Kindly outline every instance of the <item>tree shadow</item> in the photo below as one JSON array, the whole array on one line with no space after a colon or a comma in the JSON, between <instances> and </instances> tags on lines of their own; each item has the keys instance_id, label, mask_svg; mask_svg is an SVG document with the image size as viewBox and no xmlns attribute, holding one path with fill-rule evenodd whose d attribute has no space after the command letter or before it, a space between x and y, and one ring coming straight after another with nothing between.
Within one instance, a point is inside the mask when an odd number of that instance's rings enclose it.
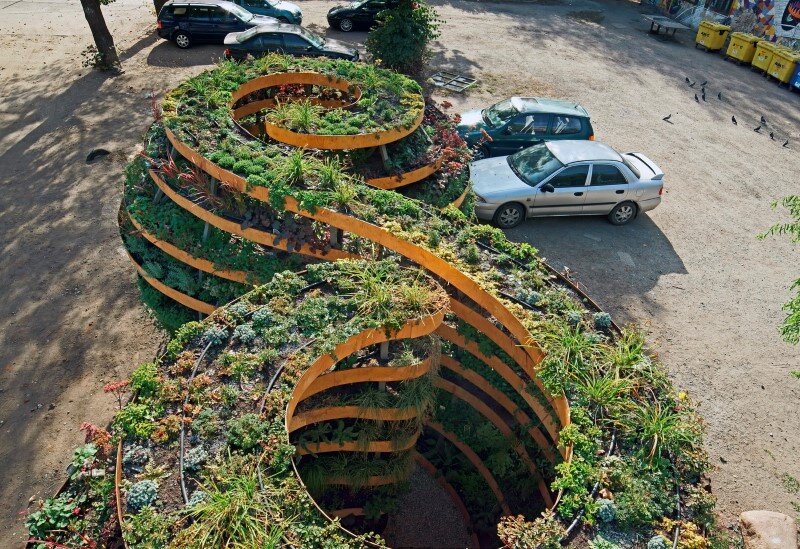
<instances>
[{"instance_id":1,"label":"tree shadow","mask_svg":"<svg viewBox=\"0 0 800 549\"><path fill-rule=\"evenodd\" d=\"M171 42L163 39L159 44L152 48L147 57L147 64L151 66L171 68L210 65L217 63L223 56L224 46L220 44L205 44L193 46L189 49L181 49Z\"/></svg>"},{"instance_id":2,"label":"tree shadow","mask_svg":"<svg viewBox=\"0 0 800 549\"><path fill-rule=\"evenodd\" d=\"M506 232L510 240L521 242L526 242L536 247L551 266L561 272L568 272L570 276L586 293L614 315L620 324L637 320L628 316L626 303L646 301L648 292L656 285L661 277L672 274L688 274L684 264L667 237L646 213L626 226L614 226L601 216L536 218L528 220L519 226Z\"/></svg>"}]
</instances>

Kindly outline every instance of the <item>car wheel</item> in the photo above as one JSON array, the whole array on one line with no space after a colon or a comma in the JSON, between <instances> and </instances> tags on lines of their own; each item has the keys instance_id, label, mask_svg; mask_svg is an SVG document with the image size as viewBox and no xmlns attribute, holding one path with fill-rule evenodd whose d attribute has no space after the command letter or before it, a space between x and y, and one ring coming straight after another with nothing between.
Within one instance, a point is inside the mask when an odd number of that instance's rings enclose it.
<instances>
[{"instance_id":1,"label":"car wheel","mask_svg":"<svg viewBox=\"0 0 800 549\"><path fill-rule=\"evenodd\" d=\"M637 212L637 206L632 202L622 202L614 207L608 216L610 222L615 225L624 225L635 219Z\"/></svg>"},{"instance_id":2,"label":"car wheel","mask_svg":"<svg viewBox=\"0 0 800 549\"><path fill-rule=\"evenodd\" d=\"M478 146L473 152L472 160L481 160L489 157L488 151L487 151L485 147L481 146Z\"/></svg>"},{"instance_id":3,"label":"car wheel","mask_svg":"<svg viewBox=\"0 0 800 549\"><path fill-rule=\"evenodd\" d=\"M179 48L186 49L191 46L191 40L189 35L186 32L180 31L174 34L173 39L175 43Z\"/></svg>"},{"instance_id":4,"label":"car wheel","mask_svg":"<svg viewBox=\"0 0 800 549\"><path fill-rule=\"evenodd\" d=\"M344 32L350 32L353 28L353 23L351 19L345 18L346 19L342 19L339 23L339 28Z\"/></svg>"},{"instance_id":5,"label":"car wheel","mask_svg":"<svg viewBox=\"0 0 800 549\"><path fill-rule=\"evenodd\" d=\"M502 229L507 229L515 227L521 223L525 218L525 210L523 206L517 203L506 203L497 209L493 219L495 224Z\"/></svg>"}]
</instances>

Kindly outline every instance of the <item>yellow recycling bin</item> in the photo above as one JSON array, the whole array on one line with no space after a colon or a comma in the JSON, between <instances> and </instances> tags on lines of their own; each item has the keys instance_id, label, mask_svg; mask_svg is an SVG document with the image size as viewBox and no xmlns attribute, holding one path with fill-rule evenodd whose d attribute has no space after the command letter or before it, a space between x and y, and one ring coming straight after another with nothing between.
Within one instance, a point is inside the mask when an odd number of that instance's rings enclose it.
<instances>
[{"instance_id":1,"label":"yellow recycling bin","mask_svg":"<svg viewBox=\"0 0 800 549\"><path fill-rule=\"evenodd\" d=\"M731 35L731 40L726 52L726 56L733 59L750 64L752 61L757 48L757 44L761 39L751 34L740 32L733 32Z\"/></svg>"},{"instance_id":2,"label":"yellow recycling bin","mask_svg":"<svg viewBox=\"0 0 800 549\"><path fill-rule=\"evenodd\" d=\"M703 46L709 51L717 51L722 49L727 39L731 27L710 21L701 21L697 33L695 47L699 46Z\"/></svg>"},{"instance_id":3,"label":"yellow recycling bin","mask_svg":"<svg viewBox=\"0 0 800 549\"><path fill-rule=\"evenodd\" d=\"M775 50L772 61L767 72L771 76L775 78L782 83L788 83L798 62L800 62L800 52L792 50L788 48L779 48Z\"/></svg>"},{"instance_id":4,"label":"yellow recycling bin","mask_svg":"<svg viewBox=\"0 0 800 549\"><path fill-rule=\"evenodd\" d=\"M768 70L772 62L774 52L779 46L767 40L762 40L757 45L755 53L751 63L753 67L766 71Z\"/></svg>"}]
</instances>

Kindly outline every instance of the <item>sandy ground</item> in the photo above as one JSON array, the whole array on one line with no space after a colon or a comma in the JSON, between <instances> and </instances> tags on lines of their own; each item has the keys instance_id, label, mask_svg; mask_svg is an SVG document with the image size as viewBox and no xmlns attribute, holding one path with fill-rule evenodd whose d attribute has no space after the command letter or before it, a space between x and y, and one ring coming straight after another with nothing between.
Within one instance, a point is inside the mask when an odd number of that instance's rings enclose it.
<instances>
[{"instance_id":1,"label":"sandy ground","mask_svg":"<svg viewBox=\"0 0 800 549\"><path fill-rule=\"evenodd\" d=\"M754 235L782 217L768 207L771 201L800 189L800 97L712 54L693 50L689 35L672 44L648 36L636 3L549 0L541 3L511 4L456 1L437 5L446 23L432 65L472 75L481 81L470 93L448 97L458 109L482 106L514 94L546 94L572 98L590 110L598 138L622 150L641 150L658 162L667 174L664 204L628 227L616 228L597 218L532 220L510 233L513 238L534 243L559 270L567 265L578 281L621 322L636 321L649 326L654 344L678 384L697 400L708 425L708 449L717 468L712 477L726 523L744 509L764 508L795 514L790 503L799 497L786 492L779 478L786 473L799 478L800 384L787 373L800 365L800 350L781 342L776 329L800 256L785 240L757 241ZM149 1L119 0L104 10L123 57L126 74L112 78L80 68L80 53L91 41L77 0L0 0L0 281L0 547L16 546L23 538L22 517L30 497L51 495L61 482L71 448L81 442L80 422L106 423L113 412L113 400L101 392L104 382L126 377L137 364L153 357L163 341L138 302L133 273L117 238L116 217L125 158L133 153L150 119L150 90L160 93L215 61L222 48L208 45L185 52L155 39ZM300 1L307 25L325 32L325 13L332 2ZM709 102L697 104L683 77L709 81ZM107 160L86 166L85 155L99 145L114 152ZM764 113L779 142L751 131ZM365 33L328 35L362 43ZM794 140L789 150L779 147L787 134ZM673 125L660 121L671 112ZM741 125L729 123L734 113Z\"/></svg>"}]
</instances>

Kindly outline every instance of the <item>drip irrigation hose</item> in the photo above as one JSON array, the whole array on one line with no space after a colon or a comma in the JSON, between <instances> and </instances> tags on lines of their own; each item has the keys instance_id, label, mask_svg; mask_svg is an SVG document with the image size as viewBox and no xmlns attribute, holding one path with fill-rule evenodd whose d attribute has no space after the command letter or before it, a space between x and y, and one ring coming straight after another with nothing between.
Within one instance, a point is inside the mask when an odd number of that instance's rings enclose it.
<instances>
[{"instance_id":1,"label":"drip irrigation hose","mask_svg":"<svg viewBox=\"0 0 800 549\"><path fill-rule=\"evenodd\" d=\"M586 509L585 507L580 510L578 514L566 530L559 540L559 544L565 542L569 537L585 513ZM606 455L610 456L614 451L616 432L616 428L614 428L608 450ZM599 479L594 485L589 498L594 499L601 483ZM561 491L559 497L553 507L555 508L561 496Z\"/></svg>"},{"instance_id":2,"label":"drip irrigation hose","mask_svg":"<svg viewBox=\"0 0 800 549\"><path fill-rule=\"evenodd\" d=\"M185 482L184 469L185 434L185 411L189 398L188 391L182 408L181 419L180 443L179 458L179 466L181 491L184 503L188 505L189 501ZM196 361L187 383L191 383L195 376L199 366L213 342L209 342L205 347Z\"/></svg>"}]
</instances>

